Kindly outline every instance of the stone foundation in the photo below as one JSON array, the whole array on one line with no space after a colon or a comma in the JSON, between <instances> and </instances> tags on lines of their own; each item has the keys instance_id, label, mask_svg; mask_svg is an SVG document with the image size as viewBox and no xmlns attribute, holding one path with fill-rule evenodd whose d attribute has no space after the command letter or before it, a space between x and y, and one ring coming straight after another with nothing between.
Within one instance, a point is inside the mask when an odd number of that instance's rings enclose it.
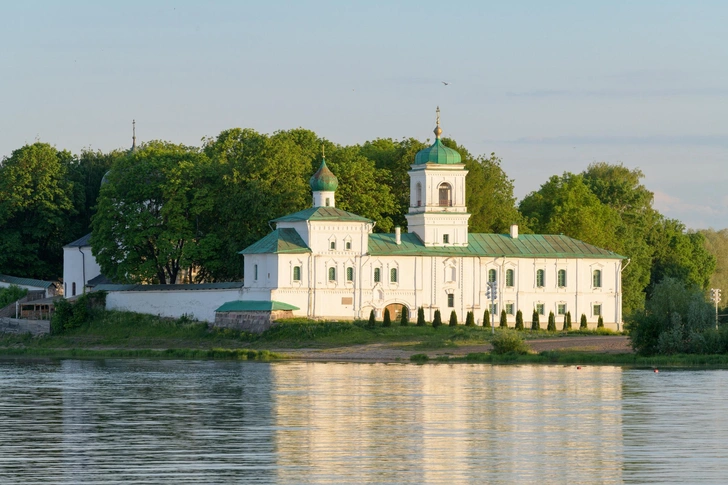
<instances>
[{"instance_id":1,"label":"stone foundation","mask_svg":"<svg viewBox=\"0 0 728 485\"><path fill-rule=\"evenodd\" d=\"M8 318L0 318L0 333L10 333L19 334L30 333L35 336L50 334L50 321L46 320L31 320Z\"/></svg>"},{"instance_id":2,"label":"stone foundation","mask_svg":"<svg viewBox=\"0 0 728 485\"><path fill-rule=\"evenodd\" d=\"M228 328L236 330L259 334L264 332L274 326L277 319L293 318L293 312L290 310L274 310L270 311L242 311L216 312L215 317L215 321L212 325L219 328Z\"/></svg>"}]
</instances>

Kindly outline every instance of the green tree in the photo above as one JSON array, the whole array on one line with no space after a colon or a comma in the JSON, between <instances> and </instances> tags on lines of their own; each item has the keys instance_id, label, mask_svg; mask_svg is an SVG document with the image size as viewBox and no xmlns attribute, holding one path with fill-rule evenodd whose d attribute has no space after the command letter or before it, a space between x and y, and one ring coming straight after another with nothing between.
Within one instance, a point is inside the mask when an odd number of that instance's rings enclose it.
<instances>
[{"instance_id":1,"label":"green tree","mask_svg":"<svg viewBox=\"0 0 728 485\"><path fill-rule=\"evenodd\" d=\"M402 309L400 319L400 326L404 327L408 326L408 319L409 319L408 315L409 311L407 307L402 307Z\"/></svg>"},{"instance_id":2,"label":"green tree","mask_svg":"<svg viewBox=\"0 0 728 485\"><path fill-rule=\"evenodd\" d=\"M484 312L483 321L483 327L487 328L491 327L491 319L490 312L487 308Z\"/></svg>"},{"instance_id":3,"label":"green tree","mask_svg":"<svg viewBox=\"0 0 728 485\"><path fill-rule=\"evenodd\" d=\"M552 310L549 314L548 318L547 331L552 332L556 332L555 316Z\"/></svg>"},{"instance_id":4,"label":"green tree","mask_svg":"<svg viewBox=\"0 0 728 485\"><path fill-rule=\"evenodd\" d=\"M454 327L458 325L458 320L456 312L453 310L450 315L449 322L449 326Z\"/></svg>"},{"instance_id":5,"label":"green tree","mask_svg":"<svg viewBox=\"0 0 728 485\"><path fill-rule=\"evenodd\" d=\"M391 318L390 314L389 309L385 308L383 318L383 327L391 327Z\"/></svg>"},{"instance_id":6,"label":"green tree","mask_svg":"<svg viewBox=\"0 0 728 485\"><path fill-rule=\"evenodd\" d=\"M572 329L572 320L570 311L566 311L568 312L564 315L564 324L563 329L564 331L568 331Z\"/></svg>"},{"instance_id":7,"label":"green tree","mask_svg":"<svg viewBox=\"0 0 728 485\"><path fill-rule=\"evenodd\" d=\"M534 310L532 315L531 330L540 330L539 313L535 310Z\"/></svg>"},{"instance_id":8,"label":"green tree","mask_svg":"<svg viewBox=\"0 0 728 485\"><path fill-rule=\"evenodd\" d=\"M417 311L417 321L416 325L421 327L426 325L424 309L423 307L419 307Z\"/></svg>"},{"instance_id":9,"label":"green tree","mask_svg":"<svg viewBox=\"0 0 728 485\"><path fill-rule=\"evenodd\" d=\"M190 275L197 273L198 277L207 275L206 265L218 259L217 246L209 240L210 222L214 217L214 203L210 179L212 175L207 157L194 148L162 142L150 142L144 148L118 160L108 176L108 183L102 188L97 211L92 221L93 229L91 243L94 255L103 273L113 280L121 282L152 282L162 284L176 283L183 269Z\"/></svg>"},{"instance_id":10,"label":"green tree","mask_svg":"<svg viewBox=\"0 0 728 485\"><path fill-rule=\"evenodd\" d=\"M376 325L375 313L373 309L372 311L371 309L367 325L368 328L374 328Z\"/></svg>"},{"instance_id":11,"label":"green tree","mask_svg":"<svg viewBox=\"0 0 728 485\"><path fill-rule=\"evenodd\" d=\"M516 314L516 318L515 329L518 330L524 330L524 322L523 315L521 310L518 310Z\"/></svg>"},{"instance_id":12,"label":"green tree","mask_svg":"<svg viewBox=\"0 0 728 485\"><path fill-rule=\"evenodd\" d=\"M38 142L13 151L10 157L4 157L0 166L0 261L0 273L43 279L56 279L62 274L62 247L74 236L70 227L70 218L76 213L72 199L73 187L66 175L73 156L67 151L59 151L45 143Z\"/></svg>"},{"instance_id":13,"label":"green tree","mask_svg":"<svg viewBox=\"0 0 728 485\"><path fill-rule=\"evenodd\" d=\"M584 330L588 329L587 318L585 314L582 314L580 320L580 330Z\"/></svg>"},{"instance_id":14,"label":"green tree","mask_svg":"<svg viewBox=\"0 0 728 485\"><path fill-rule=\"evenodd\" d=\"M475 326L475 322L474 315L472 311L468 311L466 317L466 321L465 325L468 326Z\"/></svg>"},{"instance_id":15,"label":"green tree","mask_svg":"<svg viewBox=\"0 0 728 485\"><path fill-rule=\"evenodd\" d=\"M436 310L434 314L432 325L435 329L436 328L442 325L442 321L441 314L439 310Z\"/></svg>"},{"instance_id":16,"label":"green tree","mask_svg":"<svg viewBox=\"0 0 728 485\"><path fill-rule=\"evenodd\" d=\"M716 260L716 269L710 280L709 288L720 288L724 297L728 298L728 229L724 229L717 231L710 229L698 231L705 237L705 248Z\"/></svg>"},{"instance_id":17,"label":"green tree","mask_svg":"<svg viewBox=\"0 0 728 485\"><path fill-rule=\"evenodd\" d=\"M8 287L0 288L0 308L3 308L21 299L27 295L28 291L27 289L23 289L16 285L11 285Z\"/></svg>"},{"instance_id":18,"label":"green tree","mask_svg":"<svg viewBox=\"0 0 728 485\"><path fill-rule=\"evenodd\" d=\"M506 310L502 310L500 316L500 327L503 328L508 328L507 315L505 311Z\"/></svg>"},{"instance_id":19,"label":"green tree","mask_svg":"<svg viewBox=\"0 0 728 485\"><path fill-rule=\"evenodd\" d=\"M603 328L604 326L603 317L600 315L598 319L597 328Z\"/></svg>"}]
</instances>

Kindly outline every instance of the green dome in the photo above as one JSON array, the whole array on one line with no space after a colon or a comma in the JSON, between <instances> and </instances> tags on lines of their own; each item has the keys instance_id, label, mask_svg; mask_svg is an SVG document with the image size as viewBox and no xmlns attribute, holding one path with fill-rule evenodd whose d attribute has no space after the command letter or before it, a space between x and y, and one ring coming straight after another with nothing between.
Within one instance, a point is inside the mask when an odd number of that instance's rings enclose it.
<instances>
[{"instance_id":1,"label":"green dome","mask_svg":"<svg viewBox=\"0 0 728 485\"><path fill-rule=\"evenodd\" d=\"M336 177L326 165L325 159L323 159L320 167L316 173L310 178L310 184L312 191L335 191L338 187L338 181Z\"/></svg>"},{"instance_id":2,"label":"green dome","mask_svg":"<svg viewBox=\"0 0 728 485\"><path fill-rule=\"evenodd\" d=\"M461 156L456 150L449 148L442 144L442 143L438 135L433 145L418 152L415 157L415 164L437 163L438 164L461 164Z\"/></svg>"}]
</instances>

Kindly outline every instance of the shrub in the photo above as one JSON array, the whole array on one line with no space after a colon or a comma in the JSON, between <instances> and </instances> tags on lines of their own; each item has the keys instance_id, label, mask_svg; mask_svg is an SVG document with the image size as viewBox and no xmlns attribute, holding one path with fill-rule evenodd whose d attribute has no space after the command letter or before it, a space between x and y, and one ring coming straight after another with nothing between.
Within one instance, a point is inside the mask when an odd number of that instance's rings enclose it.
<instances>
[{"instance_id":1,"label":"shrub","mask_svg":"<svg viewBox=\"0 0 728 485\"><path fill-rule=\"evenodd\" d=\"M466 317L466 321L465 325L470 327L475 326L475 323L474 314L472 311L468 311Z\"/></svg>"},{"instance_id":2,"label":"shrub","mask_svg":"<svg viewBox=\"0 0 728 485\"><path fill-rule=\"evenodd\" d=\"M419 326L425 326L426 324L425 318L424 311L423 307L419 307L417 313L417 321L416 325Z\"/></svg>"},{"instance_id":3,"label":"shrub","mask_svg":"<svg viewBox=\"0 0 728 485\"><path fill-rule=\"evenodd\" d=\"M390 314L389 309L385 308L383 318L383 322L382 326L385 327L391 327L391 318Z\"/></svg>"},{"instance_id":4,"label":"shrub","mask_svg":"<svg viewBox=\"0 0 728 485\"><path fill-rule=\"evenodd\" d=\"M508 326L507 319L507 315L505 310L502 310L500 316L500 327L503 328L507 328Z\"/></svg>"},{"instance_id":5,"label":"shrub","mask_svg":"<svg viewBox=\"0 0 728 485\"><path fill-rule=\"evenodd\" d=\"M580 320L580 330L584 330L588 329L587 320L587 318L585 314L582 314Z\"/></svg>"},{"instance_id":6,"label":"shrub","mask_svg":"<svg viewBox=\"0 0 728 485\"><path fill-rule=\"evenodd\" d=\"M453 310L450 315L449 322L449 326L454 327L458 325L458 321L456 312Z\"/></svg>"},{"instance_id":7,"label":"shrub","mask_svg":"<svg viewBox=\"0 0 728 485\"><path fill-rule=\"evenodd\" d=\"M483 327L489 328L491 325L491 320L490 313L488 309L487 308L484 312L483 321Z\"/></svg>"},{"instance_id":8,"label":"shrub","mask_svg":"<svg viewBox=\"0 0 728 485\"><path fill-rule=\"evenodd\" d=\"M93 302L86 294L82 294L73 304L65 299L60 299L55 302L54 307L54 313L51 319L51 333L56 334L60 334L68 330L81 327L89 321L92 317L90 309Z\"/></svg>"},{"instance_id":9,"label":"shrub","mask_svg":"<svg viewBox=\"0 0 728 485\"><path fill-rule=\"evenodd\" d=\"M515 330L524 330L524 324L523 315L521 310L518 310L516 316Z\"/></svg>"},{"instance_id":10,"label":"shrub","mask_svg":"<svg viewBox=\"0 0 728 485\"><path fill-rule=\"evenodd\" d=\"M491 341L493 348L493 353L500 354L510 353L527 354L530 349L523 339L517 332L510 330L503 330L505 331L500 331L495 335Z\"/></svg>"},{"instance_id":11,"label":"shrub","mask_svg":"<svg viewBox=\"0 0 728 485\"><path fill-rule=\"evenodd\" d=\"M540 330L539 314L538 314L536 310L534 310L532 315L531 330Z\"/></svg>"},{"instance_id":12,"label":"shrub","mask_svg":"<svg viewBox=\"0 0 728 485\"><path fill-rule=\"evenodd\" d=\"M564 316L564 323L563 330L566 331L571 330L571 314L568 310Z\"/></svg>"},{"instance_id":13,"label":"shrub","mask_svg":"<svg viewBox=\"0 0 728 485\"><path fill-rule=\"evenodd\" d=\"M441 314L439 310L436 310L434 314L432 325L435 329L436 328L442 325L442 323Z\"/></svg>"},{"instance_id":14,"label":"shrub","mask_svg":"<svg viewBox=\"0 0 728 485\"><path fill-rule=\"evenodd\" d=\"M552 310L549 314L548 320L547 331L554 332L556 331L555 316Z\"/></svg>"},{"instance_id":15,"label":"shrub","mask_svg":"<svg viewBox=\"0 0 728 485\"><path fill-rule=\"evenodd\" d=\"M598 319L597 328L604 328L604 324L602 316L600 315Z\"/></svg>"},{"instance_id":16,"label":"shrub","mask_svg":"<svg viewBox=\"0 0 728 485\"><path fill-rule=\"evenodd\" d=\"M409 310L405 307L402 308L402 309L400 321L400 326L408 326L408 316Z\"/></svg>"},{"instance_id":17,"label":"shrub","mask_svg":"<svg viewBox=\"0 0 728 485\"><path fill-rule=\"evenodd\" d=\"M370 315L368 321L368 325L367 323L368 328L374 328L376 324L375 313L373 309L370 311Z\"/></svg>"},{"instance_id":18,"label":"shrub","mask_svg":"<svg viewBox=\"0 0 728 485\"><path fill-rule=\"evenodd\" d=\"M15 285L8 286L10 287L0 289L0 308L3 308L21 299L27 295L28 290L19 287Z\"/></svg>"}]
</instances>

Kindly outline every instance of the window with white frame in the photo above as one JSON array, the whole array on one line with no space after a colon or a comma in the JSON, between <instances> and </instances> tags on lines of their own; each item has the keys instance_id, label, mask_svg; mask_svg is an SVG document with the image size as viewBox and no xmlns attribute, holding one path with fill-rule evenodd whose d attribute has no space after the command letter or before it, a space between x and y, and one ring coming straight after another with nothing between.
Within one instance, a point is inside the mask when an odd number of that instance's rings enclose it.
<instances>
[{"instance_id":1,"label":"window with white frame","mask_svg":"<svg viewBox=\"0 0 728 485\"><path fill-rule=\"evenodd\" d=\"M381 268L374 268L374 282L377 283L381 281Z\"/></svg>"},{"instance_id":2,"label":"window with white frame","mask_svg":"<svg viewBox=\"0 0 728 485\"><path fill-rule=\"evenodd\" d=\"M513 269L507 269L506 272L506 287L513 287L514 283L515 277L514 278L515 273Z\"/></svg>"},{"instance_id":3,"label":"window with white frame","mask_svg":"<svg viewBox=\"0 0 728 485\"><path fill-rule=\"evenodd\" d=\"M592 309L593 310L592 312L593 316L597 316L597 317L602 315L602 305L600 304L593 304Z\"/></svg>"},{"instance_id":4,"label":"window with white frame","mask_svg":"<svg viewBox=\"0 0 728 485\"><path fill-rule=\"evenodd\" d=\"M560 315L565 315L566 313L566 307L567 307L565 303L560 303L558 304L557 305L557 314Z\"/></svg>"},{"instance_id":5,"label":"window with white frame","mask_svg":"<svg viewBox=\"0 0 728 485\"><path fill-rule=\"evenodd\" d=\"M354 275L354 271L353 267L347 267L346 270L346 278L348 282L352 282L353 280Z\"/></svg>"},{"instance_id":6,"label":"window with white frame","mask_svg":"<svg viewBox=\"0 0 728 485\"><path fill-rule=\"evenodd\" d=\"M566 287L566 270L562 269L559 269L557 273L557 281L558 287L562 288Z\"/></svg>"},{"instance_id":7,"label":"window with white frame","mask_svg":"<svg viewBox=\"0 0 728 485\"><path fill-rule=\"evenodd\" d=\"M334 267L330 267L328 270L328 277L329 281L335 281L336 279L336 268Z\"/></svg>"},{"instance_id":8,"label":"window with white frame","mask_svg":"<svg viewBox=\"0 0 728 485\"><path fill-rule=\"evenodd\" d=\"M514 304L512 303L506 303L505 306L506 313L509 315L514 315Z\"/></svg>"},{"instance_id":9,"label":"window with white frame","mask_svg":"<svg viewBox=\"0 0 728 485\"><path fill-rule=\"evenodd\" d=\"M447 305L449 308L453 308L454 306L454 294L451 293L447 295Z\"/></svg>"},{"instance_id":10,"label":"window with white frame","mask_svg":"<svg viewBox=\"0 0 728 485\"><path fill-rule=\"evenodd\" d=\"M593 277L592 286L595 288L601 288L602 286L602 271L599 269L595 269L593 272Z\"/></svg>"},{"instance_id":11,"label":"window with white frame","mask_svg":"<svg viewBox=\"0 0 728 485\"><path fill-rule=\"evenodd\" d=\"M390 271L390 282L395 283L398 281L398 275L397 268L391 268Z\"/></svg>"},{"instance_id":12,"label":"window with white frame","mask_svg":"<svg viewBox=\"0 0 728 485\"><path fill-rule=\"evenodd\" d=\"M536 273L536 286L540 288L544 287L545 285L545 272L543 269L539 269Z\"/></svg>"},{"instance_id":13,"label":"window with white frame","mask_svg":"<svg viewBox=\"0 0 728 485\"><path fill-rule=\"evenodd\" d=\"M490 269L488 272L488 282L496 282L497 276L497 271L494 269Z\"/></svg>"},{"instance_id":14,"label":"window with white frame","mask_svg":"<svg viewBox=\"0 0 728 485\"><path fill-rule=\"evenodd\" d=\"M300 281L301 279L301 266L294 266L293 269L293 281Z\"/></svg>"},{"instance_id":15,"label":"window with white frame","mask_svg":"<svg viewBox=\"0 0 728 485\"><path fill-rule=\"evenodd\" d=\"M540 315L544 315L545 313L545 305L542 303L537 303L536 306L536 312Z\"/></svg>"}]
</instances>

